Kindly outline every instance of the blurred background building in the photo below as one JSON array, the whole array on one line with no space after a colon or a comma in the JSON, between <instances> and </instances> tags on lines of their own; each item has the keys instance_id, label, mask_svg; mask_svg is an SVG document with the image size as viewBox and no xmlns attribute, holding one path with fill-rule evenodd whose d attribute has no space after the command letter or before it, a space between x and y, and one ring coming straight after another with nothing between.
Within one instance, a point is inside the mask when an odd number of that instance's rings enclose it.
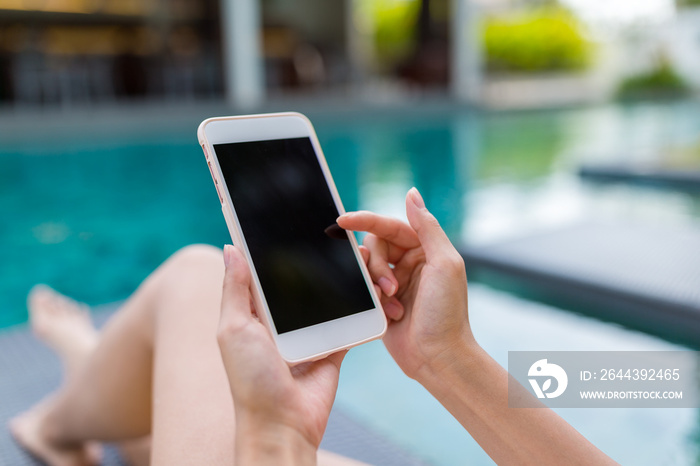
<instances>
[{"instance_id":1,"label":"blurred background building","mask_svg":"<svg viewBox=\"0 0 700 466\"><path fill-rule=\"evenodd\" d=\"M17 106L92 104L128 100L220 99L226 95L233 104L250 106L280 94L367 96L373 101L394 100L425 95L451 95L460 100L506 108L558 105L640 95L693 92L700 87L700 11L695 0L660 0L611 2L574 0L292 0L0 0L0 104Z\"/></svg>"}]
</instances>

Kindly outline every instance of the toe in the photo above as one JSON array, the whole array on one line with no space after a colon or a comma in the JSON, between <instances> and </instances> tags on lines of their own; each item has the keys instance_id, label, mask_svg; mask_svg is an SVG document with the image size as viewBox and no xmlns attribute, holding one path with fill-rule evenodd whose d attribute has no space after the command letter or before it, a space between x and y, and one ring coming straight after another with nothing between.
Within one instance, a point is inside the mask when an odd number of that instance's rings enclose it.
<instances>
[{"instance_id":1,"label":"toe","mask_svg":"<svg viewBox=\"0 0 700 466\"><path fill-rule=\"evenodd\" d=\"M21 429L20 430L21 421L19 416L12 418L8 423L8 428L13 437L17 438L20 435Z\"/></svg>"},{"instance_id":2,"label":"toe","mask_svg":"<svg viewBox=\"0 0 700 466\"><path fill-rule=\"evenodd\" d=\"M95 442L90 442L85 449L85 453L87 464L96 466L102 463L103 452L100 444Z\"/></svg>"},{"instance_id":3,"label":"toe","mask_svg":"<svg viewBox=\"0 0 700 466\"><path fill-rule=\"evenodd\" d=\"M41 301L49 299L53 293L53 289L48 286L44 284L37 284L31 288L28 294L28 304L32 304L38 300Z\"/></svg>"},{"instance_id":4,"label":"toe","mask_svg":"<svg viewBox=\"0 0 700 466\"><path fill-rule=\"evenodd\" d=\"M28 296L28 307L30 319L34 325L34 321L40 319L44 316L50 315L55 313L55 304L54 293L52 289L45 285L37 285L33 287Z\"/></svg>"},{"instance_id":5,"label":"toe","mask_svg":"<svg viewBox=\"0 0 700 466\"><path fill-rule=\"evenodd\" d=\"M31 425L29 417L30 413L26 412L18 415L10 420L8 424L9 432L18 444L25 448L29 448L29 441L27 433Z\"/></svg>"}]
</instances>

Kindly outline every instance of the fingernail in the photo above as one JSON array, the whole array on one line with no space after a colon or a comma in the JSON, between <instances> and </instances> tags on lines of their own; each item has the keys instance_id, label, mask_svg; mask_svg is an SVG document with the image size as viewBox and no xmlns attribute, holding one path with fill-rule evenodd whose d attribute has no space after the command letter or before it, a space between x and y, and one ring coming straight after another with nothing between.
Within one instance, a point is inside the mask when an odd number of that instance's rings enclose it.
<instances>
[{"instance_id":1,"label":"fingernail","mask_svg":"<svg viewBox=\"0 0 700 466\"><path fill-rule=\"evenodd\" d=\"M379 277L378 283L383 292L388 296L393 296L396 290L396 286L395 285L392 281L385 277L381 277L380 279Z\"/></svg>"},{"instance_id":2,"label":"fingernail","mask_svg":"<svg viewBox=\"0 0 700 466\"><path fill-rule=\"evenodd\" d=\"M338 219L344 218L348 218L352 216L353 214L353 212L346 212L338 217Z\"/></svg>"},{"instance_id":3,"label":"fingernail","mask_svg":"<svg viewBox=\"0 0 700 466\"><path fill-rule=\"evenodd\" d=\"M417 188L413 187L409 190L411 197L412 202L418 207L418 208L423 209L425 208L425 204L423 199Z\"/></svg>"},{"instance_id":4,"label":"fingernail","mask_svg":"<svg viewBox=\"0 0 700 466\"><path fill-rule=\"evenodd\" d=\"M224 245L223 253L225 266L228 268L232 258L233 246L228 244Z\"/></svg>"}]
</instances>

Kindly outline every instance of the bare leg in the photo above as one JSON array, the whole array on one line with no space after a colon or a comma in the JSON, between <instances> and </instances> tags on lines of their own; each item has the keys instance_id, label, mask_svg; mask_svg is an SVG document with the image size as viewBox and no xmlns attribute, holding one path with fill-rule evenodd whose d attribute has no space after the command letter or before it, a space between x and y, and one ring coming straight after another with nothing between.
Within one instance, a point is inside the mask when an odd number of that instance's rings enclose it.
<instances>
[{"instance_id":1,"label":"bare leg","mask_svg":"<svg viewBox=\"0 0 700 466\"><path fill-rule=\"evenodd\" d=\"M38 451L25 443L28 448L53 465L85 464L89 459L83 448L87 440L120 441L142 437L152 432L152 463L157 464L232 464L235 426L232 401L216 338L223 274L223 263L220 250L206 246L191 246L180 251L155 271L104 328L99 343L83 366L74 374L51 400L47 408L30 412L35 417L33 437L40 439L42 450ZM330 462L338 457L328 456Z\"/></svg>"},{"instance_id":2,"label":"bare leg","mask_svg":"<svg viewBox=\"0 0 700 466\"><path fill-rule=\"evenodd\" d=\"M29 292L28 305L31 327L36 336L54 350L63 364L66 379L74 377L76 372L82 367L98 343L100 334L92 324L88 306L66 297L43 285L37 285ZM133 466L147 466L150 454L150 436L141 439L123 442L119 446L123 457ZM36 431L32 423L40 418L35 410L29 412L27 416L20 416L12 422L12 432L24 444L34 445L34 449L43 447L30 436ZM95 443L92 449L96 455L100 450ZM51 404L50 398L43 405Z\"/></svg>"},{"instance_id":3,"label":"bare leg","mask_svg":"<svg viewBox=\"0 0 700 466\"><path fill-rule=\"evenodd\" d=\"M64 367L65 378L70 379L79 370L98 343L98 333L92 324L87 307L68 298L43 285L37 285L29 292L28 305L31 327L35 335L52 349L59 357ZM88 447L57 449L50 448L38 434L37 427L55 400L55 396L50 396L28 412L12 420L10 427L13 434L25 447L37 456L56 464L93 463L99 461L100 451L96 443Z\"/></svg>"}]
</instances>

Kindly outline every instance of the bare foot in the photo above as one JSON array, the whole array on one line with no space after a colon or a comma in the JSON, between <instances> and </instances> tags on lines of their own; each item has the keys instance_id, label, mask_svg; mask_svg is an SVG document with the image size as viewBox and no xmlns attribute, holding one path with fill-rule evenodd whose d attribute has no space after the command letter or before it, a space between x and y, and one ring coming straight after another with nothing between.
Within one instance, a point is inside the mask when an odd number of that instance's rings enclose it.
<instances>
[{"instance_id":1,"label":"bare foot","mask_svg":"<svg viewBox=\"0 0 700 466\"><path fill-rule=\"evenodd\" d=\"M77 302L59 293L45 285L36 285L30 292L28 298L28 307L31 327L36 336L56 352L63 362L66 372L66 377L70 377L97 345L99 335L91 321L88 306Z\"/></svg>"},{"instance_id":2,"label":"bare foot","mask_svg":"<svg viewBox=\"0 0 700 466\"><path fill-rule=\"evenodd\" d=\"M42 427L47 414L53 402L53 397L48 397L28 411L10 421L10 431L18 443L32 455L50 466L86 466L99 465L101 458L101 447L95 443L91 443L84 446L73 446L69 447L57 445L48 441L47 436L43 434Z\"/></svg>"},{"instance_id":3,"label":"bare foot","mask_svg":"<svg viewBox=\"0 0 700 466\"><path fill-rule=\"evenodd\" d=\"M29 292L28 305L31 327L37 337L57 353L64 365L66 379L73 377L76 371L85 361L97 344L99 335L91 322L87 306L80 304L44 285L37 285ZM88 443L84 445L62 445L52 441L46 431L46 419L52 408L56 395L50 395L26 412L12 419L9 426L12 434L20 445L33 455L51 466L79 466L99 464L101 455L101 447L96 443Z\"/></svg>"}]
</instances>

